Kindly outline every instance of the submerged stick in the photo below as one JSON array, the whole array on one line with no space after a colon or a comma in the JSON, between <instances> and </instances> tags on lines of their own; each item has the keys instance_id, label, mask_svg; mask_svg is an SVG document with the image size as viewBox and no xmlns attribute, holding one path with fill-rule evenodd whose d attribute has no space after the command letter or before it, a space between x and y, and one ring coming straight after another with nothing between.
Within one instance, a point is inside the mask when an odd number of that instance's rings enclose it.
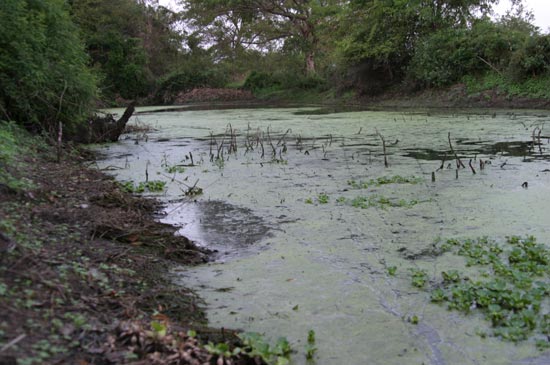
<instances>
[{"instance_id":1,"label":"submerged stick","mask_svg":"<svg viewBox=\"0 0 550 365\"><path fill-rule=\"evenodd\" d=\"M384 163L385 167L387 168L389 166L388 163L386 149L386 143L384 137L377 131L376 131L378 135L382 142L383 147Z\"/></svg>"},{"instance_id":2,"label":"submerged stick","mask_svg":"<svg viewBox=\"0 0 550 365\"><path fill-rule=\"evenodd\" d=\"M457 166L464 168L465 168L465 165L464 165L459 157L455 151L452 145L451 139L450 132L448 132L448 140L452 155L453 153L457 161Z\"/></svg>"},{"instance_id":3,"label":"submerged stick","mask_svg":"<svg viewBox=\"0 0 550 365\"><path fill-rule=\"evenodd\" d=\"M445 153L440 166L436 171L442 170L444 169L444 165L446 161L447 155L447 153Z\"/></svg>"},{"instance_id":4,"label":"submerged stick","mask_svg":"<svg viewBox=\"0 0 550 365\"><path fill-rule=\"evenodd\" d=\"M292 132L292 129L289 128L282 136L279 140L278 139L277 146L278 146L282 143L284 144L286 136L287 136L287 134Z\"/></svg>"},{"instance_id":5,"label":"submerged stick","mask_svg":"<svg viewBox=\"0 0 550 365\"><path fill-rule=\"evenodd\" d=\"M268 125L267 130L267 132L268 140L272 148L272 156L275 158L277 154L277 152L275 146L274 147L270 134L270 130L269 132L270 127Z\"/></svg>"},{"instance_id":6,"label":"submerged stick","mask_svg":"<svg viewBox=\"0 0 550 365\"><path fill-rule=\"evenodd\" d=\"M470 159L469 162L469 166L471 169L474 175L475 173L476 175L476 170L474 168L472 164L472 159Z\"/></svg>"}]
</instances>

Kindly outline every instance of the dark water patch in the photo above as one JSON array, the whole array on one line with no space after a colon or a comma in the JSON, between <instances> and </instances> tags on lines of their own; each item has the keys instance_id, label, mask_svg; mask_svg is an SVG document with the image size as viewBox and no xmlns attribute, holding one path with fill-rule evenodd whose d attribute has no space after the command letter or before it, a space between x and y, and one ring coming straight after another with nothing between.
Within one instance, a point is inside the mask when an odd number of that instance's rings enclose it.
<instances>
[{"instance_id":1,"label":"dark water patch","mask_svg":"<svg viewBox=\"0 0 550 365\"><path fill-rule=\"evenodd\" d=\"M475 155L515 157L520 157L524 158L524 162L528 162L531 160L550 160L550 154L547 152L548 148L537 145L533 146L533 141L516 141L489 143L488 141L469 141L465 140L460 142L459 146L468 146L471 148L467 150L456 148L460 158L469 158ZM419 160L433 161L437 160L441 161L445 158L450 161L454 158L449 150L441 151L430 149L416 149L405 149L403 156L413 158Z\"/></svg>"},{"instance_id":2,"label":"dark water patch","mask_svg":"<svg viewBox=\"0 0 550 365\"><path fill-rule=\"evenodd\" d=\"M239 207L222 201L198 201L185 204L175 212L169 214L165 222L182 226L179 233L194 241L201 246L213 250L215 259L224 259L242 256L251 252L254 248L258 249L257 244L263 239L270 236L271 227L260 217L254 214L251 209Z\"/></svg>"},{"instance_id":3,"label":"dark water patch","mask_svg":"<svg viewBox=\"0 0 550 365\"><path fill-rule=\"evenodd\" d=\"M134 155L130 153L121 153L123 154L119 154L112 157L114 159L125 159L131 157L135 156Z\"/></svg>"},{"instance_id":4,"label":"dark water patch","mask_svg":"<svg viewBox=\"0 0 550 365\"><path fill-rule=\"evenodd\" d=\"M449 156L447 152L442 151L438 151L431 149L407 149L403 150L406 151L403 155L406 157L410 157L417 160L433 161L437 160L439 161L443 159L446 155Z\"/></svg>"}]
</instances>

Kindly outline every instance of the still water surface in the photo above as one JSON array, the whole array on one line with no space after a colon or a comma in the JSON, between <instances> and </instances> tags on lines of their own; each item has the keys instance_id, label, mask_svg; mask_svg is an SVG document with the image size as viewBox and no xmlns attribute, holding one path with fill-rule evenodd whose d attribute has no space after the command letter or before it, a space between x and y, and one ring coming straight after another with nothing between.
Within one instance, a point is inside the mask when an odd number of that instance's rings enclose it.
<instances>
[{"instance_id":1,"label":"still water surface","mask_svg":"<svg viewBox=\"0 0 550 365\"><path fill-rule=\"evenodd\" d=\"M316 331L317 345L316 364L550 364L550 353L537 351L532 342L514 344L476 335L490 329L482 317L475 314L466 316L430 302L428 293L411 285L410 268L426 269L433 280L439 279L441 272L460 264L458 259L422 255L436 239L490 237L499 240L511 235L534 235L543 243L550 243L550 155L547 137L533 147L532 131L542 127L541 137L550 118L549 112L433 112L369 111L334 113L321 113L311 108L285 109L248 109L197 111L150 111L137 114L133 123L145 123L157 129L144 136L133 134L115 144L99 148L106 158L98 162L101 168L109 167L120 180L144 181L146 170L149 178L167 181L167 191L158 197L167 203L165 221L181 226L181 233L216 252L216 261L199 267L177 269L174 279L197 290L207 303L210 325L237 328L264 333L270 339L284 334L298 351L293 357L294 364L306 363L303 350L309 329ZM417 184L389 184L355 190L348 182L396 176L420 178ZM345 202L360 196L385 197L392 205L358 209ZM467 168L458 170L448 142L448 136ZM190 198L183 193L195 184L204 190L203 195ZM385 168L381 136L385 139L388 167ZM395 276L388 275L388 267L398 267ZM479 160L489 161L483 171L479 167ZM420 321L415 325L409 320L415 315ZM238 151L227 154L232 143ZM476 174L467 166L471 158ZM186 171L173 172L178 164ZM445 157L444 168L438 171Z\"/></svg>"}]
</instances>

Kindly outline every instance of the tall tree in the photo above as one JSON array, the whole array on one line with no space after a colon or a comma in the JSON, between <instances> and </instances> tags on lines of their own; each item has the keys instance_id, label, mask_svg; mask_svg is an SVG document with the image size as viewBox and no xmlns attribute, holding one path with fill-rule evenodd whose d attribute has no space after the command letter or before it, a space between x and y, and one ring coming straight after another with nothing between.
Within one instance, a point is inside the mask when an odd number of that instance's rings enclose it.
<instances>
[{"instance_id":1,"label":"tall tree","mask_svg":"<svg viewBox=\"0 0 550 365\"><path fill-rule=\"evenodd\" d=\"M240 47L262 49L281 48L286 42L290 42L301 51L304 58L304 68L307 74L316 74L316 54L319 45L318 28L322 26L323 20L339 1L329 0L235 0L228 1L218 0L207 1L188 0L181 1L186 9L186 16L196 28L206 30L211 37L219 40L223 34L234 51Z\"/></svg>"}]
</instances>

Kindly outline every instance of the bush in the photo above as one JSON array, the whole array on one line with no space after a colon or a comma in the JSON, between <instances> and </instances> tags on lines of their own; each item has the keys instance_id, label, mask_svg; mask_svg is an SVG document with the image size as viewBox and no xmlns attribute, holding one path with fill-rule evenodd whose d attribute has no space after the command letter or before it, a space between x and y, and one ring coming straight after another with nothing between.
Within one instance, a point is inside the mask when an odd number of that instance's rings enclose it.
<instances>
[{"instance_id":1,"label":"bush","mask_svg":"<svg viewBox=\"0 0 550 365\"><path fill-rule=\"evenodd\" d=\"M92 106L92 102L96 95L96 81L87 66L88 59L78 36L78 31L71 21L63 0L1 0L0 5L0 87L0 117L17 121L30 129L51 131L55 129L58 121L63 122L67 128L72 128L87 116Z\"/></svg>"},{"instance_id":2,"label":"bush","mask_svg":"<svg viewBox=\"0 0 550 365\"><path fill-rule=\"evenodd\" d=\"M281 82L275 77L270 73L258 71L252 71L247 78L245 82L243 87L254 92L262 89L277 87L281 86Z\"/></svg>"},{"instance_id":3,"label":"bush","mask_svg":"<svg viewBox=\"0 0 550 365\"><path fill-rule=\"evenodd\" d=\"M205 87L216 88L223 87L227 81L225 76L213 68L209 70L200 71L194 70L181 70L173 72L160 80L156 95L157 100L162 103L172 103L179 93L191 91L192 89Z\"/></svg>"},{"instance_id":4,"label":"bush","mask_svg":"<svg viewBox=\"0 0 550 365\"><path fill-rule=\"evenodd\" d=\"M506 73L514 80L519 81L525 80L527 78L540 76L550 71L550 35L535 35L527 39L523 46L515 52L512 56Z\"/></svg>"},{"instance_id":5,"label":"bush","mask_svg":"<svg viewBox=\"0 0 550 365\"><path fill-rule=\"evenodd\" d=\"M252 71L246 80L243 87L254 92L259 90L272 89L280 89L284 90L289 89L312 90L323 91L327 90L329 86L326 80L320 76L316 75L303 76L302 74L290 73L288 72L271 74L271 73L256 71Z\"/></svg>"},{"instance_id":6,"label":"bush","mask_svg":"<svg viewBox=\"0 0 550 365\"><path fill-rule=\"evenodd\" d=\"M491 71L476 77L470 76L466 76L461 80L466 85L467 91L471 94L493 89L497 89L502 93L513 96L532 98L537 98L550 99L550 90L547 85L550 85L550 72L520 81L515 81L503 75Z\"/></svg>"},{"instance_id":7,"label":"bush","mask_svg":"<svg viewBox=\"0 0 550 365\"><path fill-rule=\"evenodd\" d=\"M428 37L417 45L413 58L409 66L409 76L428 86L440 86L452 84L457 81L466 74L475 72L486 66L482 65L479 59L475 48L469 41L469 31L466 29L446 29L433 34Z\"/></svg>"},{"instance_id":8,"label":"bush","mask_svg":"<svg viewBox=\"0 0 550 365\"><path fill-rule=\"evenodd\" d=\"M486 19L481 19L468 28L457 28L444 29L430 35L419 42L408 70L410 78L426 86L445 86L459 81L466 76L479 77L490 71L498 74L501 79L510 79L510 82L521 82L529 78L538 77L550 70L550 36L536 34L530 24L520 19L510 19L496 23Z\"/></svg>"}]
</instances>

